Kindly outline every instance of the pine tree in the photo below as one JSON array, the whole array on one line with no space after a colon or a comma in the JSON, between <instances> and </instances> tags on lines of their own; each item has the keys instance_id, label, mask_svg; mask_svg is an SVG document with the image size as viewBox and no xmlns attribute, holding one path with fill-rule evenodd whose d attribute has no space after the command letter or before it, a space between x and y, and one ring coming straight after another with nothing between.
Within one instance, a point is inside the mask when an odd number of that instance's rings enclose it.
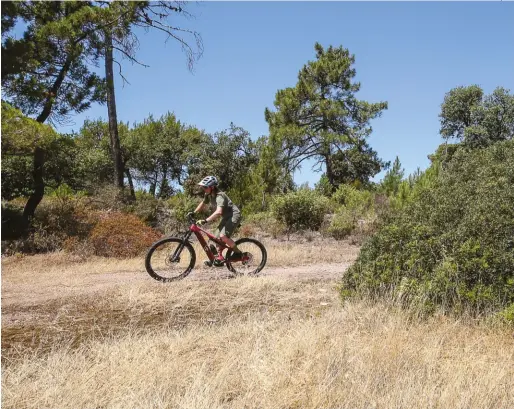
<instances>
[{"instance_id":1,"label":"pine tree","mask_svg":"<svg viewBox=\"0 0 514 409\"><path fill-rule=\"evenodd\" d=\"M385 165L367 145L365 140L371 133L370 121L379 116L387 106L387 102L371 103L357 99L355 95L360 89L360 83L352 81L357 71L352 67L356 59L343 47L335 48L331 46L325 50L320 44L315 43L316 60L308 62L299 73L296 86L277 91L275 102L275 113L266 108L265 116L270 128L271 136L279 140L286 159L288 172L294 171L305 159L314 158L318 162L313 166L325 166L325 172L329 182L334 188L353 177L365 182ZM350 175L358 161L369 165L359 168L356 175Z\"/></svg>"}]
</instances>

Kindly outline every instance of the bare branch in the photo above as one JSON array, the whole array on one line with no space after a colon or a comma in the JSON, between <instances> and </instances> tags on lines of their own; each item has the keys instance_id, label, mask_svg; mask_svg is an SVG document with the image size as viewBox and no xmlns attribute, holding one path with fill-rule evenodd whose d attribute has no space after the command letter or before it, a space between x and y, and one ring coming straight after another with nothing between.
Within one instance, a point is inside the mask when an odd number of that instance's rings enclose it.
<instances>
[{"instance_id":1,"label":"bare branch","mask_svg":"<svg viewBox=\"0 0 514 409\"><path fill-rule=\"evenodd\" d=\"M203 53L203 44L200 35L194 31L168 25L160 21L169 16L169 14L156 12L150 7L150 11L159 17L159 20L151 18L145 10L141 9L137 13L140 19L135 25L142 27L152 27L169 35L165 42L172 38L181 44L182 50L186 53L188 60L188 68L192 70L194 62L200 58ZM175 33L184 33L192 35L195 39L196 45L198 49L196 53L191 46L184 39ZM162 4L161 7L173 10L173 6Z\"/></svg>"},{"instance_id":2,"label":"bare branch","mask_svg":"<svg viewBox=\"0 0 514 409\"><path fill-rule=\"evenodd\" d=\"M133 62L134 62L140 65L148 68L150 66L143 63L142 63L129 54L124 50L120 48L113 45L113 49L115 49L119 51L126 57Z\"/></svg>"},{"instance_id":3,"label":"bare branch","mask_svg":"<svg viewBox=\"0 0 514 409\"><path fill-rule=\"evenodd\" d=\"M113 59L113 60L119 67L119 74L121 77L123 81L123 88L125 84L126 83L128 83L126 84L131 85L130 83L122 73L122 67L120 63L117 60Z\"/></svg>"}]
</instances>

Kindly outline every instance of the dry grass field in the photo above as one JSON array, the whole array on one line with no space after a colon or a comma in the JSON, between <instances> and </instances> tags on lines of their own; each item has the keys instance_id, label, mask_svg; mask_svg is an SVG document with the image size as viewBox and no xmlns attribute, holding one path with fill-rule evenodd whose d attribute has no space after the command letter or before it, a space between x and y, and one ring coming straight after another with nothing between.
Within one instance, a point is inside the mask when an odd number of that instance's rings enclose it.
<instances>
[{"instance_id":1,"label":"dry grass field","mask_svg":"<svg viewBox=\"0 0 514 409\"><path fill-rule=\"evenodd\" d=\"M357 255L359 249L346 243L326 241L320 249L318 242L292 243L268 242L269 262L261 277L228 279L227 270L197 267L184 281L163 285L146 275L141 259L121 261L96 258L84 261L62 254L2 259L2 408L379 408L514 408L514 339L509 331L477 322L440 316L421 320L387 305L358 302L342 304L337 292L337 281Z\"/></svg>"}]
</instances>

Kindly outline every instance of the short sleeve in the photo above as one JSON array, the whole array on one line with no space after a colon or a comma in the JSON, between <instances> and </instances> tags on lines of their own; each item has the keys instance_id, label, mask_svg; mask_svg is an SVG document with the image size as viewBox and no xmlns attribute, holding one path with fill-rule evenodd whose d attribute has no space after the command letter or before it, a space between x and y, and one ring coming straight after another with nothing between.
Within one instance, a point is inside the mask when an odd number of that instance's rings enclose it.
<instances>
[{"instance_id":1,"label":"short sleeve","mask_svg":"<svg viewBox=\"0 0 514 409\"><path fill-rule=\"evenodd\" d=\"M225 207L225 199L222 194L218 194L216 197L216 203L217 207Z\"/></svg>"}]
</instances>

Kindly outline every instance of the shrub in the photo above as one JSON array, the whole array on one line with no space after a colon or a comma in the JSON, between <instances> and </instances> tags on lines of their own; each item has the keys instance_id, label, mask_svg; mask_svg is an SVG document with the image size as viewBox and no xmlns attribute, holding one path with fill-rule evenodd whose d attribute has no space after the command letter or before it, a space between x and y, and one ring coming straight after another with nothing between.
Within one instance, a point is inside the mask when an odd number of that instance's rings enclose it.
<instances>
[{"instance_id":1,"label":"shrub","mask_svg":"<svg viewBox=\"0 0 514 409\"><path fill-rule=\"evenodd\" d=\"M91 256L95 254L95 251L90 240L86 239L80 239L77 237L68 237L64 242L63 248L65 252L74 254L84 259Z\"/></svg>"},{"instance_id":2,"label":"shrub","mask_svg":"<svg viewBox=\"0 0 514 409\"><path fill-rule=\"evenodd\" d=\"M456 312L467 310L475 313L502 309L514 302L514 165L514 140L498 143L488 148L472 151L458 150L443 170L436 161L427 171L428 177L420 177L414 188L410 199L401 210L390 215L372 238L365 243L357 261L343 278L342 296L367 295L392 295L403 303L419 307L424 311L430 312L439 307Z\"/></svg>"},{"instance_id":3,"label":"shrub","mask_svg":"<svg viewBox=\"0 0 514 409\"><path fill-rule=\"evenodd\" d=\"M92 189L91 194L85 201L88 207L95 210L102 211L108 210L111 211L127 211L127 207L134 201L130 194L130 190L126 188L121 191L111 184L103 184Z\"/></svg>"},{"instance_id":4,"label":"shrub","mask_svg":"<svg viewBox=\"0 0 514 409\"><path fill-rule=\"evenodd\" d=\"M124 207L124 211L134 214L148 225L154 227L158 226L158 216L160 209L163 205L162 201L156 198L151 194L145 192L138 191L136 194L136 201L128 204Z\"/></svg>"},{"instance_id":5,"label":"shrub","mask_svg":"<svg viewBox=\"0 0 514 409\"><path fill-rule=\"evenodd\" d=\"M343 239L350 235L354 229L356 224L354 218L350 212L343 208L342 211L335 214L328 228L328 233L337 240Z\"/></svg>"},{"instance_id":6,"label":"shrub","mask_svg":"<svg viewBox=\"0 0 514 409\"><path fill-rule=\"evenodd\" d=\"M279 221L285 224L289 232L306 229L317 230L322 226L324 216L329 207L327 198L312 190L304 189L300 190L276 197L273 201L271 206L274 217Z\"/></svg>"},{"instance_id":7,"label":"shrub","mask_svg":"<svg viewBox=\"0 0 514 409\"><path fill-rule=\"evenodd\" d=\"M496 317L499 321L505 324L512 326L514 326L514 303L512 303L503 310L498 313Z\"/></svg>"},{"instance_id":8,"label":"shrub","mask_svg":"<svg viewBox=\"0 0 514 409\"><path fill-rule=\"evenodd\" d=\"M368 236L371 232L376 219L375 208L377 208L381 214L387 205L383 203L386 199L380 195L370 191L364 190L360 190L350 185L340 185L332 197L332 202L339 206L328 228L328 233L335 238L339 240L348 237L351 233L356 233L359 239L354 242L361 242L364 237Z\"/></svg>"},{"instance_id":9,"label":"shrub","mask_svg":"<svg viewBox=\"0 0 514 409\"><path fill-rule=\"evenodd\" d=\"M43 199L36 210L34 218L34 223L38 225L40 229L63 236L64 239L68 236L77 236L84 238L88 236L91 230L98 220L98 216L97 212L89 208L82 196L71 196L65 198L51 195L44 198Z\"/></svg>"},{"instance_id":10,"label":"shrub","mask_svg":"<svg viewBox=\"0 0 514 409\"><path fill-rule=\"evenodd\" d=\"M98 219L96 213L87 208L82 195L73 195L64 188L57 189L43 198L36 211L29 230L23 231L23 222L22 217L23 207L18 204L19 200L6 203L2 203L2 239L5 240L2 247L4 253L20 252L31 253L38 253L49 252L63 249L65 240L69 237L77 237L83 240L87 237Z\"/></svg>"},{"instance_id":11,"label":"shrub","mask_svg":"<svg viewBox=\"0 0 514 409\"><path fill-rule=\"evenodd\" d=\"M179 193L166 200L163 206L159 208L156 227L167 234L183 231L186 229L187 219L186 217L189 212L193 212L201 199L200 197L192 197L183 193Z\"/></svg>"},{"instance_id":12,"label":"shrub","mask_svg":"<svg viewBox=\"0 0 514 409\"><path fill-rule=\"evenodd\" d=\"M315 191L322 195L327 197L331 197L333 193L333 187L329 181L328 177L324 174L323 174L320 179L315 185Z\"/></svg>"},{"instance_id":13,"label":"shrub","mask_svg":"<svg viewBox=\"0 0 514 409\"><path fill-rule=\"evenodd\" d=\"M337 204L345 206L346 209L356 214L363 215L371 211L373 207L374 198L372 192L365 190L359 190L352 186L343 184L338 187L331 199L337 203Z\"/></svg>"},{"instance_id":14,"label":"shrub","mask_svg":"<svg viewBox=\"0 0 514 409\"><path fill-rule=\"evenodd\" d=\"M239 232L240 236L243 237L251 237L255 235L255 230L252 225L246 224L244 224L240 227Z\"/></svg>"},{"instance_id":15,"label":"shrub","mask_svg":"<svg viewBox=\"0 0 514 409\"><path fill-rule=\"evenodd\" d=\"M160 235L157 231L147 226L139 219L134 215L116 212L106 214L96 225L92 231L89 239L96 255L107 257L125 258L138 256L149 248L152 243L159 239Z\"/></svg>"},{"instance_id":16,"label":"shrub","mask_svg":"<svg viewBox=\"0 0 514 409\"><path fill-rule=\"evenodd\" d=\"M251 214L244 218L242 228L246 226L251 226L255 232L261 232L266 233L270 235L274 238L282 236L286 233L286 226L281 222L276 219L271 212L260 212L258 213Z\"/></svg>"},{"instance_id":17,"label":"shrub","mask_svg":"<svg viewBox=\"0 0 514 409\"><path fill-rule=\"evenodd\" d=\"M20 238L23 234L23 205L15 203L2 201L1 206L1 221L2 225L1 234L2 241L7 240L12 240Z\"/></svg>"}]
</instances>

